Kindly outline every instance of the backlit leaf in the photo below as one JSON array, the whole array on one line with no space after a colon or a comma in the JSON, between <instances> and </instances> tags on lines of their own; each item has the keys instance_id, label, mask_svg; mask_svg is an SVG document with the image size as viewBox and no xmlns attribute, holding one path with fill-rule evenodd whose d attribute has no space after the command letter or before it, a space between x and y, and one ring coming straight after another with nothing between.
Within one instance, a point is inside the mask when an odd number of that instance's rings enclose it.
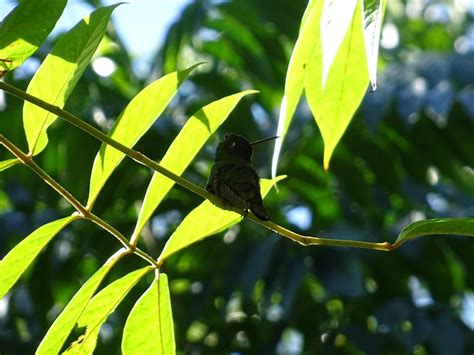
<instances>
[{"instance_id":1,"label":"backlit leaf","mask_svg":"<svg viewBox=\"0 0 474 355\"><path fill-rule=\"evenodd\" d=\"M167 275L161 273L153 282L147 290L139 299L135 304L130 313L124 326L122 344L122 353L126 355L143 354L175 354L174 328L170 298Z\"/></svg>"},{"instance_id":2,"label":"backlit leaf","mask_svg":"<svg viewBox=\"0 0 474 355\"><path fill-rule=\"evenodd\" d=\"M323 90L324 90L329 72L341 44L352 21L356 5L359 0L325 0L320 21L320 28L322 52L322 61L323 65L322 70L322 78L321 83Z\"/></svg>"},{"instance_id":3,"label":"backlit leaf","mask_svg":"<svg viewBox=\"0 0 474 355\"><path fill-rule=\"evenodd\" d=\"M285 82L285 87L279 114L277 134L280 138L275 141L275 146L272 161L272 177L276 177L278 161L284 139L295 112L303 90L307 67L309 62L313 57L313 53L317 44L320 40L319 33L319 24L322 8L322 1L311 0L305 11L302 22L299 35L292 53L288 67Z\"/></svg>"},{"instance_id":4,"label":"backlit leaf","mask_svg":"<svg viewBox=\"0 0 474 355\"><path fill-rule=\"evenodd\" d=\"M93 350L95 349L100 328L110 315L134 286L149 272L154 269L151 267L145 267L129 273L108 285L92 298L80 316L77 322L78 327L86 327L85 333L78 338L75 342L73 342L65 353L68 354L92 354Z\"/></svg>"},{"instance_id":5,"label":"backlit leaf","mask_svg":"<svg viewBox=\"0 0 474 355\"><path fill-rule=\"evenodd\" d=\"M39 346L36 352L37 355L58 354L82 312L104 278L116 263L124 254L124 248L116 253L92 276L83 284L51 326Z\"/></svg>"},{"instance_id":6,"label":"backlit leaf","mask_svg":"<svg viewBox=\"0 0 474 355\"><path fill-rule=\"evenodd\" d=\"M324 168L328 170L330 159L335 148L344 133L367 90L368 82L368 73L366 64L361 21L362 21L361 6L356 6L352 22L334 60L328 75L324 90L321 84L322 80L321 45L316 45L313 57L309 65L307 75L305 79L305 92L311 110L324 140Z\"/></svg>"},{"instance_id":7,"label":"backlit leaf","mask_svg":"<svg viewBox=\"0 0 474 355\"><path fill-rule=\"evenodd\" d=\"M56 106L62 108L85 69L101 40L105 32L111 13L118 4L112 6L101 8L95 11L88 17L79 22L73 29L61 36L49 55L45 59L30 82L26 92ZM23 110L23 121L29 149L35 155L39 154L47 145L48 139L46 130L55 120L57 116L29 102L25 102Z\"/></svg>"},{"instance_id":8,"label":"backlit leaf","mask_svg":"<svg viewBox=\"0 0 474 355\"><path fill-rule=\"evenodd\" d=\"M115 123L109 134L110 137L128 147L133 147L136 142L143 136L153 123L164 110L176 93L180 85L189 74L196 66L195 65L187 69L170 73L157 80L146 87L128 104ZM114 170L125 156L125 154L108 145L103 143L94 160L91 176L88 202L88 206L92 205L96 199L100 191Z\"/></svg>"},{"instance_id":9,"label":"backlit leaf","mask_svg":"<svg viewBox=\"0 0 474 355\"><path fill-rule=\"evenodd\" d=\"M50 222L38 228L19 243L0 261L0 299L4 297L5 295L21 276L24 272L50 240L69 224L71 222L79 218L79 216L74 215Z\"/></svg>"}]
</instances>

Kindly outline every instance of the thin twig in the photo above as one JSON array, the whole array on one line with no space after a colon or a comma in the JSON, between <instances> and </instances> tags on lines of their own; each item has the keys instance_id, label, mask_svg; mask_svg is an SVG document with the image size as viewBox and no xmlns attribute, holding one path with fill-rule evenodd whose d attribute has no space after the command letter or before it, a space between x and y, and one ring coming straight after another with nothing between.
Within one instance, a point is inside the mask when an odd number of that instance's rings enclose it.
<instances>
[{"instance_id":1,"label":"thin twig","mask_svg":"<svg viewBox=\"0 0 474 355\"><path fill-rule=\"evenodd\" d=\"M70 193L35 163L30 155L26 154L19 149L11 142L0 133L0 143L23 163L39 176L44 181L49 185L60 195L70 203L75 208L82 218L89 220L108 232L116 238L126 249L142 258L155 267L157 267L156 260L145 252L135 246L130 244L126 237L113 227L102 219L91 212L84 206Z\"/></svg>"},{"instance_id":2,"label":"thin twig","mask_svg":"<svg viewBox=\"0 0 474 355\"><path fill-rule=\"evenodd\" d=\"M335 239L301 235L285 228L270 221L262 221L251 215L250 219L255 222L266 227L279 234L299 243L300 244L305 246L314 245L319 245L332 246L345 247L360 248L383 251L391 251L399 247L387 242L380 243L372 242L351 240Z\"/></svg>"}]
</instances>

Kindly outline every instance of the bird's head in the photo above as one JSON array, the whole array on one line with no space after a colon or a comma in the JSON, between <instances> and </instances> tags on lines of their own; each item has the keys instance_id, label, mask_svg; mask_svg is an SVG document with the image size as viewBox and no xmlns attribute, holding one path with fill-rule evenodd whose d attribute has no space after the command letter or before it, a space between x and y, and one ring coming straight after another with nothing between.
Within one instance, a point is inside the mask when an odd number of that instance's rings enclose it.
<instances>
[{"instance_id":1,"label":"bird's head","mask_svg":"<svg viewBox=\"0 0 474 355\"><path fill-rule=\"evenodd\" d=\"M229 158L229 157L242 159L250 162L252 154L252 148L251 143L241 136L237 134L231 133L224 134L224 138L219 144L216 151L216 159Z\"/></svg>"}]
</instances>

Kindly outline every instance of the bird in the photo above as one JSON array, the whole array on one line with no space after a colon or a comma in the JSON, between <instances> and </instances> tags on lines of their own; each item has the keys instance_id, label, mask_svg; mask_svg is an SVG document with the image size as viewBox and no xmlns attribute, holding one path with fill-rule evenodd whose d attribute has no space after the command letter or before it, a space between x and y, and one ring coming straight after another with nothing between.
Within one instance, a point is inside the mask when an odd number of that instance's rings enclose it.
<instances>
[{"instance_id":1,"label":"bird","mask_svg":"<svg viewBox=\"0 0 474 355\"><path fill-rule=\"evenodd\" d=\"M242 136L234 133L227 133L217 147L215 155L215 159L206 187L207 191L219 197L224 203L223 208L234 207L243 209L248 213L249 209L258 218L263 221L268 221L270 218L263 205L260 189L260 179L251 161L253 148L251 146L279 137L270 137L251 143Z\"/></svg>"}]
</instances>

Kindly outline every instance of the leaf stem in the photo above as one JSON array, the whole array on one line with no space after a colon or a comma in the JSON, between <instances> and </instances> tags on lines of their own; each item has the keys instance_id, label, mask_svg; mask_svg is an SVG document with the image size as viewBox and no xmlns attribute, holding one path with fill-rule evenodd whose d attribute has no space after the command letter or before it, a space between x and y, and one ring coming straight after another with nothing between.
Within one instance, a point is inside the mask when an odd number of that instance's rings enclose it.
<instances>
[{"instance_id":1,"label":"leaf stem","mask_svg":"<svg viewBox=\"0 0 474 355\"><path fill-rule=\"evenodd\" d=\"M362 241L351 240L335 239L301 235L285 228L270 221L262 221L250 214L247 216L253 221L263 226L304 246L315 245L333 246L344 247L360 248L383 251L392 251L400 245L395 245L388 242L382 242L382 243Z\"/></svg>"},{"instance_id":2,"label":"leaf stem","mask_svg":"<svg viewBox=\"0 0 474 355\"><path fill-rule=\"evenodd\" d=\"M26 154L19 149L11 142L0 133L0 143L24 164L27 166L56 191L60 195L72 205L76 209L80 216L80 217L91 221L114 236L128 251L137 255L155 267L157 267L157 264L154 258L135 246L129 243L126 237L113 227L102 219L91 212L84 206L69 192L35 163L32 158L32 155Z\"/></svg>"}]
</instances>

